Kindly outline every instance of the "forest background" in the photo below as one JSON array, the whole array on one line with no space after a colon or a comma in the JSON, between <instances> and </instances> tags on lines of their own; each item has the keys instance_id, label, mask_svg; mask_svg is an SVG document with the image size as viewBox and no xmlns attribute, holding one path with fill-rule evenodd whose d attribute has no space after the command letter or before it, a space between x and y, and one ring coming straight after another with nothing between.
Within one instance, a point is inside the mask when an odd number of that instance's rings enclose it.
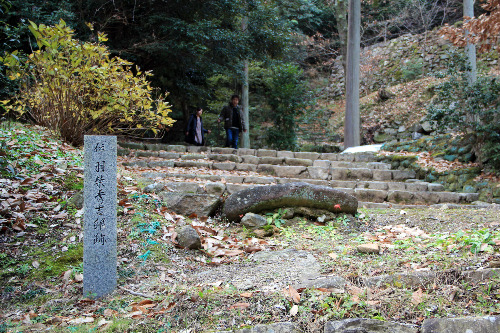
<instances>
[{"instance_id":1,"label":"forest background","mask_svg":"<svg viewBox=\"0 0 500 333\"><path fill-rule=\"evenodd\" d=\"M330 77L335 58L345 59L347 31L347 0L285 0L262 1L240 0L214 1L39 1L1 0L2 18L0 26L0 53L20 50L21 59L37 48L36 41L29 29L29 21L39 24L54 25L62 19L75 31L75 37L82 41L97 41L96 31L105 33L108 38L105 44L109 48L111 56L118 56L139 66L142 71L152 71L151 81L157 95L166 93L172 109L171 117L176 121L171 129L162 133L164 141L181 141L186 120L196 107L204 108L205 127L215 130L207 142L212 145L223 145L223 130L217 127L215 119L232 94L240 94L244 78L244 61L249 63L250 128L251 142L281 149L298 150L297 130L307 119L320 118L322 100L326 99L318 79ZM362 2L362 48L408 34L420 34L448 24L453 25L463 19L462 2L457 0L375 0ZM16 82L7 79L4 66L0 72L0 99L5 100L13 96L17 90ZM478 16L485 12L478 1L475 10ZM343 138L333 135L328 140L341 142ZM93 24L94 30L88 29L88 22ZM143 132L136 135L151 135Z\"/></svg>"}]
</instances>

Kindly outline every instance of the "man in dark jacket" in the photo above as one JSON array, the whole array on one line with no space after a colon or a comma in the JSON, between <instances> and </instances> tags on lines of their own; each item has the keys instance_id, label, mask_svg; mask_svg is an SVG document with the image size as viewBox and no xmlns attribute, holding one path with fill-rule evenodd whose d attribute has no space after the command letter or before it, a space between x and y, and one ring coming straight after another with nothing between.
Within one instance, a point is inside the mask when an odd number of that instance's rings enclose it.
<instances>
[{"instance_id":1,"label":"man in dark jacket","mask_svg":"<svg viewBox=\"0 0 500 333\"><path fill-rule=\"evenodd\" d=\"M240 131L246 132L245 123L243 118L243 114L240 106L238 105L239 101L239 95L232 95L230 104L223 108L221 113L217 121L220 123L224 119L224 127L226 131L226 146L236 149L238 148L238 139Z\"/></svg>"},{"instance_id":2,"label":"man in dark jacket","mask_svg":"<svg viewBox=\"0 0 500 333\"><path fill-rule=\"evenodd\" d=\"M212 131L204 129L202 120L201 116L203 112L202 108L197 108L196 113L191 115L188 121L186 132L186 142L199 146L205 145L205 141L204 134L206 133L210 134Z\"/></svg>"}]
</instances>

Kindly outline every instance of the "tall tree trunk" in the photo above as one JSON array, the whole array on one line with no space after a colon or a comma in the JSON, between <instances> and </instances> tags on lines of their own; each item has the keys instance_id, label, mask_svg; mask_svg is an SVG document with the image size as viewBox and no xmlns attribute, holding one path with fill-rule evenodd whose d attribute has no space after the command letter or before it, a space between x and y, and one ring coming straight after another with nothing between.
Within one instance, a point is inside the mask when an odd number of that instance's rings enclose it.
<instances>
[{"instance_id":1,"label":"tall tree trunk","mask_svg":"<svg viewBox=\"0 0 500 333\"><path fill-rule=\"evenodd\" d=\"M248 59L244 59L244 71L242 87L242 100L243 116L245 124L247 131L242 133L242 148L250 148L249 121L249 85L248 78L249 74L248 69L249 71L249 66ZM246 33L248 21L248 17L245 16L242 21L242 29L243 33Z\"/></svg>"},{"instance_id":2,"label":"tall tree trunk","mask_svg":"<svg viewBox=\"0 0 500 333\"><path fill-rule=\"evenodd\" d=\"M340 45L341 43L340 50L342 57L342 63L344 71L344 75L346 75L347 69L347 48L348 22L347 18L348 4L348 0L335 0L333 4L335 9L336 19L336 23L337 23L336 27L339 35Z\"/></svg>"},{"instance_id":3,"label":"tall tree trunk","mask_svg":"<svg viewBox=\"0 0 500 333\"><path fill-rule=\"evenodd\" d=\"M469 84L473 84L476 80L477 75L476 60L476 48L474 44L467 42L465 50L469 67L469 72L468 70L467 76ZM474 0L463 0L463 13L464 17L470 17L470 18L474 17ZM466 36L470 32L466 31Z\"/></svg>"},{"instance_id":4,"label":"tall tree trunk","mask_svg":"<svg viewBox=\"0 0 500 333\"><path fill-rule=\"evenodd\" d=\"M361 6L359 0L350 0L349 5L348 30L347 66L346 81L346 106L344 130L344 144L345 148L356 146L360 145L360 124L359 101L360 43Z\"/></svg>"}]
</instances>

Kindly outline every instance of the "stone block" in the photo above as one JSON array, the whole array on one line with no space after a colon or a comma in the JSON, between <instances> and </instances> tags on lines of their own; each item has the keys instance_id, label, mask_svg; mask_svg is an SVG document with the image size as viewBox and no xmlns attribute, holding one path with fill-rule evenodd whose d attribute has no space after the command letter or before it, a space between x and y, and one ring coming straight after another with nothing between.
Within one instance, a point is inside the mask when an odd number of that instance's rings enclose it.
<instances>
[{"instance_id":1,"label":"stone block","mask_svg":"<svg viewBox=\"0 0 500 333\"><path fill-rule=\"evenodd\" d=\"M215 195L222 195L226 190L226 184L221 182L209 182L204 185L206 193L208 194Z\"/></svg>"},{"instance_id":2,"label":"stone block","mask_svg":"<svg viewBox=\"0 0 500 333\"><path fill-rule=\"evenodd\" d=\"M206 158L206 155L197 153L191 153L183 155L181 157L182 160L201 160Z\"/></svg>"},{"instance_id":3,"label":"stone block","mask_svg":"<svg viewBox=\"0 0 500 333\"><path fill-rule=\"evenodd\" d=\"M277 153L276 150L260 149L259 148L256 152L256 156L259 157L277 157Z\"/></svg>"},{"instance_id":4,"label":"stone block","mask_svg":"<svg viewBox=\"0 0 500 333\"><path fill-rule=\"evenodd\" d=\"M319 157L319 159L323 160L336 161L338 160L338 154L334 153L322 153Z\"/></svg>"},{"instance_id":5,"label":"stone block","mask_svg":"<svg viewBox=\"0 0 500 333\"><path fill-rule=\"evenodd\" d=\"M395 203L407 203L412 202L414 198L414 194L412 192L395 190L393 191L389 191L387 197L387 201Z\"/></svg>"},{"instance_id":6,"label":"stone block","mask_svg":"<svg viewBox=\"0 0 500 333\"><path fill-rule=\"evenodd\" d=\"M130 162L124 162L123 164L124 166L135 167L139 167L144 168L148 167L148 162L146 161L134 161Z\"/></svg>"},{"instance_id":7,"label":"stone block","mask_svg":"<svg viewBox=\"0 0 500 333\"><path fill-rule=\"evenodd\" d=\"M369 180L373 178L373 174L371 169L365 168L352 168L348 169L348 178L353 179L365 180Z\"/></svg>"},{"instance_id":8,"label":"stone block","mask_svg":"<svg viewBox=\"0 0 500 333\"><path fill-rule=\"evenodd\" d=\"M374 154L354 154L354 161L357 162L372 162L376 161L376 158Z\"/></svg>"},{"instance_id":9,"label":"stone block","mask_svg":"<svg viewBox=\"0 0 500 333\"><path fill-rule=\"evenodd\" d=\"M335 188L335 189L346 193L354 196L355 194L355 190L351 188Z\"/></svg>"},{"instance_id":10,"label":"stone block","mask_svg":"<svg viewBox=\"0 0 500 333\"><path fill-rule=\"evenodd\" d=\"M458 193L460 197L460 202L463 203L471 203L478 200L479 198L479 194L477 193Z\"/></svg>"},{"instance_id":11,"label":"stone block","mask_svg":"<svg viewBox=\"0 0 500 333\"><path fill-rule=\"evenodd\" d=\"M163 146L158 144L144 144L145 150L154 151L159 151L161 150Z\"/></svg>"},{"instance_id":12,"label":"stone block","mask_svg":"<svg viewBox=\"0 0 500 333\"><path fill-rule=\"evenodd\" d=\"M441 200L440 195L436 192L420 191L418 192L414 192L414 199L413 203L416 204L436 204L440 202L441 202ZM406 184L408 189L408 185L412 185L410 184Z\"/></svg>"},{"instance_id":13,"label":"stone block","mask_svg":"<svg viewBox=\"0 0 500 333\"><path fill-rule=\"evenodd\" d=\"M126 156L130 154L132 152L128 149L122 148L117 148L117 156Z\"/></svg>"},{"instance_id":14,"label":"stone block","mask_svg":"<svg viewBox=\"0 0 500 333\"><path fill-rule=\"evenodd\" d=\"M266 164L259 164L257 167L257 172L266 174L271 175L275 175L275 167L277 167L277 166Z\"/></svg>"},{"instance_id":15,"label":"stone block","mask_svg":"<svg viewBox=\"0 0 500 333\"><path fill-rule=\"evenodd\" d=\"M320 153L312 152L295 152L294 155L295 158L301 159L316 160L320 155Z\"/></svg>"},{"instance_id":16,"label":"stone block","mask_svg":"<svg viewBox=\"0 0 500 333\"><path fill-rule=\"evenodd\" d=\"M163 151L158 153L158 157L165 159L179 159L181 155L180 153L170 152L165 152Z\"/></svg>"},{"instance_id":17,"label":"stone block","mask_svg":"<svg viewBox=\"0 0 500 333\"><path fill-rule=\"evenodd\" d=\"M403 180L412 179L416 177L415 171L411 170L394 170L392 171L393 175L393 180L397 181L399 180Z\"/></svg>"},{"instance_id":18,"label":"stone block","mask_svg":"<svg viewBox=\"0 0 500 333\"><path fill-rule=\"evenodd\" d=\"M288 151L277 151L277 157L284 158L294 158L294 152Z\"/></svg>"},{"instance_id":19,"label":"stone block","mask_svg":"<svg viewBox=\"0 0 500 333\"><path fill-rule=\"evenodd\" d=\"M238 163L242 162L242 157L237 155L231 154L209 154L208 157L211 160L222 162L228 161Z\"/></svg>"},{"instance_id":20,"label":"stone block","mask_svg":"<svg viewBox=\"0 0 500 333\"><path fill-rule=\"evenodd\" d=\"M202 152L206 153L210 153L211 151L211 147L201 146L187 146L187 152L190 153L202 153Z\"/></svg>"},{"instance_id":21,"label":"stone block","mask_svg":"<svg viewBox=\"0 0 500 333\"><path fill-rule=\"evenodd\" d=\"M388 186L388 190L393 190L406 191L406 185L408 184L401 182L387 182Z\"/></svg>"},{"instance_id":22,"label":"stone block","mask_svg":"<svg viewBox=\"0 0 500 333\"><path fill-rule=\"evenodd\" d=\"M329 182L331 187L338 188L348 188L353 189L356 187L357 183L356 181L350 181L336 180L332 180Z\"/></svg>"},{"instance_id":23,"label":"stone block","mask_svg":"<svg viewBox=\"0 0 500 333\"><path fill-rule=\"evenodd\" d=\"M274 174L278 177L285 177L308 178L307 168L303 166L273 166Z\"/></svg>"},{"instance_id":24,"label":"stone block","mask_svg":"<svg viewBox=\"0 0 500 333\"><path fill-rule=\"evenodd\" d=\"M449 333L453 332L478 333L492 333L500 332L500 316L485 316L483 317L473 317L451 318L433 318L424 320L421 329L420 333Z\"/></svg>"},{"instance_id":25,"label":"stone block","mask_svg":"<svg viewBox=\"0 0 500 333\"><path fill-rule=\"evenodd\" d=\"M169 160L167 161L152 161L148 162L148 166L151 168L155 168L160 167L160 168L165 167L174 167L175 163L174 161Z\"/></svg>"},{"instance_id":26,"label":"stone block","mask_svg":"<svg viewBox=\"0 0 500 333\"><path fill-rule=\"evenodd\" d=\"M272 157L259 157L259 161L258 164L264 164L279 165L283 164L284 158Z\"/></svg>"},{"instance_id":27,"label":"stone block","mask_svg":"<svg viewBox=\"0 0 500 333\"><path fill-rule=\"evenodd\" d=\"M355 158L354 154L346 154L340 153L342 154L338 154L338 156L337 160L340 161L354 162Z\"/></svg>"},{"instance_id":28,"label":"stone block","mask_svg":"<svg viewBox=\"0 0 500 333\"><path fill-rule=\"evenodd\" d=\"M255 156L249 155L240 156L242 157L242 162L246 164L252 164L256 165L259 164L259 158Z\"/></svg>"},{"instance_id":29,"label":"stone block","mask_svg":"<svg viewBox=\"0 0 500 333\"><path fill-rule=\"evenodd\" d=\"M159 156L158 152L154 151L137 151L136 153L135 151L135 156L140 157L157 157Z\"/></svg>"},{"instance_id":30,"label":"stone block","mask_svg":"<svg viewBox=\"0 0 500 333\"><path fill-rule=\"evenodd\" d=\"M143 172L142 174L141 172L141 177L142 177L150 179L157 179L155 178L161 179L167 177L167 175L166 173L156 172Z\"/></svg>"},{"instance_id":31,"label":"stone block","mask_svg":"<svg viewBox=\"0 0 500 333\"><path fill-rule=\"evenodd\" d=\"M243 181L244 183L261 184L270 184L276 182L275 178L274 177L250 176L249 177L245 177Z\"/></svg>"},{"instance_id":32,"label":"stone block","mask_svg":"<svg viewBox=\"0 0 500 333\"><path fill-rule=\"evenodd\" d=\"M222 154L236 154L237 150L233 148L228 148L216 147L212 147L211 151L213 152L211 153Z\"/></svg>"},{"instance_id":33,"label":"stone block","mask_svg":"<svg viewBox=\"0 0 500 333\"><path fill-rule=\"evenodd\" d=\"M387 191L389 188L389 186L387 182L371 181L367 181L369 182L359 182L355 188L366 189L380 190Z\"/></svg>"},{"instance_id":34,"label":"stone block","mask_svg":"<svg viewBox=\"0 0 500 333\"><path fill-rule=\"evenodd\" d=\"M315 185L326 186L331 187L329 182L328 180L314 179L296 179L293 181L299 181Z\"/></svg>"},{"instance_id":35,"label":"stone block","mask_svg":"<svg viewBox=\"0 0 500 333\"><path fill-rule=\"evenodd\" d=\"M379 170L389 170L391 169L391 165L389 163L377 162L368 162L367 165L368 168Z\"/></svg>"},{"instance_id":36,"label":"stone block","mask_svg":"<svg viewBox=\"0 0 500 333\"><path fill-rule=\"evenodd\" d=\"M308 167L307 169L310 177L314 179L317 179L326 180L330 177L329 168L317 167Z\"/></svg>"},{"instance_id":37,"label":"stone block","mask_svg":"<svg viewBox=\"0 0 500 333\"><path fill-rule=\"evenodd\" d=\"M324 333L366 333L417 333L419 329L393 322L383 321L371 319L357 318L352 318L336 321L329 321L325 324Z\"/></svg>"},{"instance_id":38,"label":"stone block","mask_svg":"<svg viewBox=\"0 0 500 333\"><path fill-rule=\"evenodd\" d=\"M348 169L346 168L332 168L330 171L332 178L332 180L347 180L349 175Z\"/></svg>"},{"instance_id":39,"label":"stone block","mask_svg":"<svg viewBox=\"0 0 500 333\"><path fill-rule=\"evenodd\" d=\"M183 145L168 145L166 149L167 150L173 152L180 152L182 153L187 152L187 147Z\"/></svg>"},{"instance_id":40,"label":"stone block","mask_svg":"<svg viewBox=\"0 0 500 333\"><path fill-rule=\"evenodd\" d=\"M237 155L241 156L245 155L249 155L254 156L256 154L256 150L254 149L244 148L240 148L238 149L237 150Z\"/></svg>"},{"instance_id":41,"label":"stone block","mask_svg":"<svg viewBox=\"0 0 500 333\"><path fill-rule=\"evenodd\" d=\"M428 183L424 182L416 182L414 183L407 183L406 186L406 190L409 191L416 192L423 191L427 191L428 189Z\"/></svg>"},{"instance_id":42,"label":"stone block","mask_svg":"<svg viewBox=\"0 0 500 333\"><path fill-rule=\"evenodd\" d=\"M257 170L257 166L256 164L238 163L236 166L236 170L245 171L250 171L254 172Z\"/></svg>"},{"instance_id":43,"label":"stone block","mask_svg":"<svg viewBox=\"0 0 500 333\"><path fill-rule=\"evenodd\" d=\"M444 191L444 186L442 184L434 183L429 183L428 186L428 190L434 192L439 192Z\"/></svg>"},{"instance_id":44,"label":"stone block","mask_svg":"<svg viewBox=\"0 0 500 333\"><path fill-rule=\"evenodd\" d=\"M393 171L391 170L372 170L373 180L381 181L385 181L392 180L393 178Z\"/></svg>"},{"instance_id":45,"label":"stone block","mask_svg":"<svg viewBox=\"0 0 500 333\"><path fill-rule=\"evenodd\" d=\"M209 216L214 213L221 203L220 196L204 194L193 194L179 193L167 192L163 191L159 195L166 207L181 215L188 216L192 214L196 214L199 216Z\"/></svg>"},{"instance_id":46,"label":"stone block","mask_svg":"<svg viewBox=\"0 0 500 333\"><path fill-rule=\"evenodd\" d=\"M222 162L223 163L213 163L212 168L217 170L221 170L230 171L235 169L236 167L236 163L230 162L226 163Z\"/></svg>"},{"instance_id":47,"label":"stone block","mask_svg":"<svg viewBox=\"0 0 500 333\"><path fill-rule=\"evenodd\" d=\"M192 161L175 161L174 164L175 167L182 167L187 168L191 167L202 168L211 168L212 166L212 162Z\"/></svg>"},{"instance_id":48,"label":"stone block","mask_svg":"<svg viewBox=\"0 0 500 333\"><path fill-rule=\"evenodd\" d=\"M203 188L198 184L197 183L189 182L170 182L164 184L164 190L172 192L184 193L199 194L204 192Z\"/></svg>"},{"instance_id":49,"label":"stone block","mask_svg":"<svg viewBox=\"0 0 500 333\"><path fill-rule=\"evenodd\" d=\"M354 189L354 194L357 199L361 201L365 201L382 203L382 202L386 201L387 195L387 191L381 190L367 189L363 189L358 188Z\"/></svg>"},{"instance_id":50,"label":"stone block","mask_svg":"<svg viewBox=\"0 0 500 333\"><path fill-rule=\"evenodd\" d=\"M229 175L230 176L226 176L222 177L227 181L225 182L232 183L243 183L244 178L243 176Z\"/></svg>"},{"instance_id":51,"label":"stone block","mask_svg":"<svg viewBox=\"0 0 500 333\"><path fill-rule=\"evenodd\" d=\"M327 160L316 160L314 161L312 166L317 167L330 168L331 166L331 161Z\"/></svg>"},{"instance_id":52,"label":"stone block","mask_svg":"<svg viewBox=\"0 0 500 333\"><path fill-rule=\"evenodd\" d=\"M454 204L460 203L461 199L461 193L451 192L429 192L438 196L439 198L439 203L456 203Z\"/></svg>"},{"instance_id":53,"label":"stone block","mask_svg":"<svg viewBox=\"0 0 500 333\"><path fill-rule=\"evenodd\" d=\"M285 164L289 166L304 166L308 167L309 166L313 166L313 161L310 159L292 158L285 158Z\"/></svg>"}]
</instances>

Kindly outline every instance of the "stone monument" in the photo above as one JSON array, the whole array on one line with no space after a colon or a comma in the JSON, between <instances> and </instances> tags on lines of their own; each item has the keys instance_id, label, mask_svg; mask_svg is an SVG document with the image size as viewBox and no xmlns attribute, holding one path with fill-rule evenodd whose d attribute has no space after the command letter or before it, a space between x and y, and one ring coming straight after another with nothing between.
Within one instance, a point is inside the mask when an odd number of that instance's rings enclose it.
<instances>
[{"instance_id":1,"label":"stone monument","mask_svg":"<svg viewBox=\"0 0 500 333\"><path fill-rule=\"evenodd\" d=\"M86 135L84 139L84 220L83 289L84 297L99 298L113 292L117 283L117 251L116 247L117 241L116 213L117 189L117 141L116 136L98 136Z\"/></svg>"}]
</instances>

